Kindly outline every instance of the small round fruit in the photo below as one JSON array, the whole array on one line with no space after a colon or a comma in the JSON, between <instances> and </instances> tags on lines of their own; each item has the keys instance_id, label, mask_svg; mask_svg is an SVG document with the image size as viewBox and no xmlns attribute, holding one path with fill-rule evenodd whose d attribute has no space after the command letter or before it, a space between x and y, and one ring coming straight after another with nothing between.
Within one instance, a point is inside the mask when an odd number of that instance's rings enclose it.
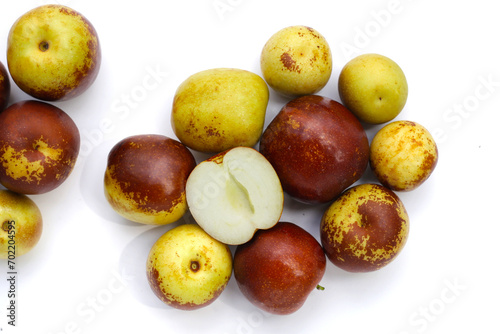
<instances>
[{"instance_id":1,"label":"small round fruit","mask_svg":"<svg viewBox=\"0 0 500 334\"><path fill-rule=\"evenodd\" d=\"M101 52L100 45L96 31L90 22L80 13L68 7L60 5L42 5L31 10L17 19L10 29L7 44L7 64L14 82L25 92L35 98L47 101L59 101L68 100L81 94L89 88L95 80L99 71L101 60Z\"/></svg>"},{"instance_id":2,"label":"small round fruit","mask_svg":"<svg viewBox=\"0 0 500 334\"><path fill-rule=\"evenodd\" d=\"M394 192L387 188L376 184L361 184L348 189L337 199L331 205L325 212L321 220L320 231L321 242L328 259L336 266L350 272L368 272L377 270L389 264L402 250L407 240L409 231L409 218L406 210L402 202Z\"/></svg>"},{"instance_id":3,"label":"small round fruit","mask_svg":"<svg viewBox=\"0 0 500 334\"><path fill-rule=\"evenodd\" d=\"M34 100L16 102L0 113L0 183L7 188L18 193L29 194L40 194L48 192L58 187L68 178L74 167L79 153L80 145L80 136L78 128L70 116L62 110L50 104Z\"/></svg>"},{"instance_id":4,"label":"small round fruit","mask_svg":"<svg viewBox=\"0 0 500 334\"><path fill-rule=\"evenodd\" d=\"M4 110L7 106L9 101L11 89L10 81L8 72L6 68L3 63L0 62L0 112Z\"/></svg>"},{"instance_id":5,"label":"small round fruit","mask_svg":"<svg viewBox=\"0 0 500 334\"><path fill-rule=\"evenodd\" d=\"M286 192L294 198L307 203L325 203L334 199L345 189L361 178L368 165L369 149L369 144L365 131L357 118L341 104L333 100L317 95L307 95L295 99L286 104L268 126L264 132L260 144L260 151L274 167Z\"/></svg>"},{"instance_id":6,"label":"small round fruit","mask_svg":"<svg viewBox=\"0 0 500 334\"><path fill-rule=\"evenodd\" d=\"M370 148L370 165L376 176L381 183L392 190L399 191L409 191L418 187L427 180L437 165L438 157L438 151L437 146L431 134L421 125L417 123L409 121L395 121L385 126L379 130L373 139Z\"/></svg>"},{"instance_id":7,"label":"small round fruit","mask_svg":"<svg viewBox=\"0 0 500 334\"><path fill-rule=\"evenodd\" d=\"M106 198L113 209L122 216L127 219L138 223L162 225L174 222L181 218L187 210L185 190L187 178L196 165L194 157L190 151L178 141L165 136L152 134L150 135L138 135L127 137L116 144L109 153L104 179L104 190Z\"/></svg>"},{"instance_id":8,"label":"small round fruit","mask_svg":"<svg viewBox=\"0 0 500 334\"><path fill-rule=\"evenodd\" d=\"M280 222L268 230L259 230L250 241L237 247L234 257L234 274L239 288L245 297L254 305L270 313L283 315L295 312L302 307L310 293L318 286L324 274L326 266L326 257L320 244L310 233L297 225L289 222Z\"/></svg>"},{"instance_id":9,"label":"small round fruit","mask_svg":"<svg viewBox=\"0 0 500 334\"><path fill-rule=\"evenodd\" d=\"M155 295L166 304L179 309L188 310L194 310L207 306L216 300L224 290L232 274L232 255L228 246L212 238L196 224L186 224L173 228L160 237L151 248L147 261L147 275L149 284Z\"/></svg>"},{"instance_id":10,"label":"small round fruit","mask_svg":"<svg viewBox=\"0 0 500 334\"><path fill-rule=\"evenodd\" d=\"M304 95L313 94L319 91L328 83L332 70L332 58L330 48L326 40L319 32L312 28L298 25L285 28L277 32L266 42L261 53L261 68L264 78L271 88L285 96L294 97Z\"/></svg>"},{"instance_id":11,"label":"small round fruit","mask_svg":"<svg viewBox=\"0 0 500 334\"><path fill-rule=\"evenodd\" d=\"M338 84L339 93L342 103L362 121L369 124L379 124L387 122L399 115L406 103L408 94L408 86L406 78L402 70L399 65L389 58L378 54L363 54L351 60L345 65L340 74Z\"/></svg>"},{"instance_id":12,"label":"small round fruit","mask_svg":"<svg viewBox=\"0 0 500 334\"><path fill-rule=\"evenodd\" d=\"M180 84L175 93L171 116L171 125L178 139L189 148L202 152L211 153L218 153L238 146L253 147L259 140L263 130L269 97L269 89L265 82L259 75L245 70L230 68L216 68L195 73Z\"/></svg>"},{"instance_id":13,"label":"small round fruit","mask_svg":"<svg viewBox=\"0 0 500 334\"><path fill-rule=\"evenodd\" d=\"M42 216L38 207L35 202L25 195L2 189L0 192L0 258L5 259L14 259L31 251L37 244L41 237L43 226Z\"/></svg>"}]
</instances>

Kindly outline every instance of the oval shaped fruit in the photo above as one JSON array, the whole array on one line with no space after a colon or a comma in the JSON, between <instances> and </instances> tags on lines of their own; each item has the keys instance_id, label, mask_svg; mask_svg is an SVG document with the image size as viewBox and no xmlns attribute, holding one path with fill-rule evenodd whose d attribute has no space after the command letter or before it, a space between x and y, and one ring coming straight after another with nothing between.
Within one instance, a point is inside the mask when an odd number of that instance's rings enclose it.
<instances>
[{"instance_id":1,"label":"oval shaped fruit","mask_svg":"<svg viewBox=\"0 0 500 334\"><path fill-rule=\"evenodd\" d=\"M217 68L203 71L194 74L181 83L177 89L174 97L171 116L171 125L178 139L189 148L202 152L217 153L239 146L253 147L258 141L262 133L269 96L268 88L264 80L256 74L245 70L230 68Z\"/></svg>"},{"instance_id":2,"label":"oval shaped fruit","mask_svg":"<svg viewBox=\"0 0 500 334\"><path fill-rule=\"evenodd\" d=\"M239 288L245 297L254 305L270 313L283 315L295 312L302 307L310 293L318 286L324 274L326 267L326 258L322 248L318 241L308 232L294 223L286 222L280 222L268 230L259 230L250 241L237 247L234 257L234 274Z\"/></svg>"},{"instance_id":3,"label":"oval shaped fruit","mask_svg":"<svg viewBox=\"0 0 500 334\"><path fill-rule=\"evenodd\" d=\"M371 168L378 179L382 184L391 189L397 191L407 191L414 190L428 179L437 165L438 157L438 148L431 134L421 125L415 122L407 121L396 121L385 126L377 132L372 141L370 147L370 164Z\"/></svg>"},{"instance_id":4,"label":"oval shaped fruit","mask_svg":"<svg viewBox=\"0 0 500 334\"><path fill-rule=\"evenodd\" d=\"M367 272L377 270L389 264L402 250L407 240L409 232L409 218L403 203L394 192L387 188L376 184L361 184L346 190L339 198L335 200L325 212L321 221L320 232L321 242L329 260L338 267L351 272Z\"/></svg>"},{"instance_id":5,"label":"oval shaped fruit","mask_svg":"<svg viewBox=\"0 0 500 334\"><path fill-rule=\"evenodd\" d=\"M14 103L0 113L0 184L13 191L24 194L40 194L48 192L58 187L68 178L74 167L79 153L80 145L80 136L78 128L70 116L58 107L40 101L31 100Z\"/></svg>"},{"instance_id":6,"label":"oval shaped fruit","mask_svg":"<svg viewBox=\"0 0 500 334\"><path fill-rule=\"evenodd\" d=\"M166 304L179 309L188 310L194 310L207 306L216 300L224 290L232 274L232 255L228 246L212 238L196 224L186 224L177 226L163 234L153 245L148 256L146 270L149 284L155 295Z\"/></svg>"},{"instance_id":7,"label":"oval shaped fruit","mask_svg":"<svg viewBox=\"0 0 500 334\"><path fill-rule=\"evenodd\" d=\"M397 63L388 57L377 54L370 53L361 55L349 61L343 68L339 76L338 87L340 98L343 104L362 121L371 124L379 124L387 122L393 119L400 114L406 103L408 94L408 84L404 73Z\"/></svg>"},{"instance_id":8,"label":"oval shaped fruit","mask_svg":"<svg viewBox=\"0 0 500 334\"><path fill-rule=\"evenodd\" d=\"M331 99L316 95L309 95L294 99L285 105L267 127L262 136L259 150L268 159L275 169L281 181L284 190L293 197L302 201L310 203L324 203L332 200L361 177L368 166L369 144L365 131L357 118L341 104Z\"/></svg>"},{"instance_id":9,"label":"oval shaped fruit","mask_svg":"<svg viewBox=\"0 0 500 334\"><path fill-rule=\"evenodd\" d=\"M125 218L138 223L162 225L174 222L181 218L187 210L185 190L187 178L196 165L194 157L190 151L180 142L165 136L153 134L149 135L138 135L127 137L116 144L109 153L104 179L104 189L106 198L113 209Z\"/></svg>"},{"instance_id":10,"label":"oval shaped fruit","mask_svg":"<svg viewBox=\"0 0 500 334\"><path fill-rule=\"evenodd\" d=\"M35 202L27 196L4 189L0 189L0 258L12 260L31 251L38 243L41 237L43 228L43 221L41 212Z\"/></svg>"},{"instance_id":11,"label":"oval shaped fruit","mask_svg":"<svg viewBox=\"0 0 500 334\"><path fill-rule=\"evenodd\" d=\"M35 98L47 101L59 101L68 100L80 95L92 85L96 78L99 71L101 60L101 51L97 32L91 23L80 13L68 7L60 5L43 5L29 11L16 20L9 32L7 44L7 64L13 80L23 91Z\"/></svg>"},{"instance_id":12,"label":"oval shaped fruit","mask_svg":"<svg viewBox=\"0 0 500 334\"><path fill-rule=\"evenodd\" d=\"M262 49L260 61L262 71L264 78L271 88L283 95L291 97L314 94L321 90L328 83L332 70L332 60L331 51L327 41L318 31L310 27L298 25L284 28L272 35Z\"/></svg>"}]
</instances>

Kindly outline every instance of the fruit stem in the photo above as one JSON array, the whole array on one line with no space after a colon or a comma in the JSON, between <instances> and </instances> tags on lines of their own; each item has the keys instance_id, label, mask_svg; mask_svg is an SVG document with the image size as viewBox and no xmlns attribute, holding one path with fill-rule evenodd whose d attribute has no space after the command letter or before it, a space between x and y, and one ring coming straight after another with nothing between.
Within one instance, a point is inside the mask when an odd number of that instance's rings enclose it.
<instances>
[{"instance_id":1,"label":"fruit stem","mask_svg":"<svg viewBox=\"0 0 500 334\"><path fill-rule=\"evenodd\" d=\"M190 265L190 269L194 272L196 272L200 269L200 265L199 262L195 261L191 261Z\"/></svg>"},{"instance_id":2,"label":"fruit stem","mask_svg":"<svg viewBox=\"0 0 500 334\"><path fill-rule=\"evenodd\" d=\"M317 285L316 289L321 291L325 290L325 287L321 286L322 285Z\"/></svg>"},{"instance_id":3,"label":"fruit stem","mask_svg":"<svg viewBox=\"0 0 500 334\"><path fill-rule=\"evenodd\" d=\"M39 49L43 52L47 51L49 47L49 43L46 41L41 41L39 45Z\"/></svg>"},{"instance_id":4,"label":"fruit stem","mask_svg":"<svg viewBox=\"0 0 500 334\"><path fill-rule=\"evenodd\" d=\"M10 222L11 221L7 220L3 222L2 226L2 230L3 230L7 232L9 231L9 226Z\"/></svg>"}]
</instances>

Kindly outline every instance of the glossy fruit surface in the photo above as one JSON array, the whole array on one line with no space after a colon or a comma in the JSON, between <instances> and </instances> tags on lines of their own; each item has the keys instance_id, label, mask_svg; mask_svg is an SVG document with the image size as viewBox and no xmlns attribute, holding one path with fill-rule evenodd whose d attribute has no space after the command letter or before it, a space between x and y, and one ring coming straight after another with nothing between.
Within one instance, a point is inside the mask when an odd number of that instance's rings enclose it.
<instances>
[{"instance_id":1,"label":"glossy fruit surface","mask_svg":"<svg viewBox=\"0 0 500 334\"><path fill-rule=\"evenodd\" d=\"M259 150L272 164L280 178L284 190L291 196L304 202L317 203L324 203L332 200L361 177L368 166L369 148L368 140L364 129L356 117L340 103L328 98L316 95L309 95L294 99L285 105L265 130L262 137Z\"/></svg>"},{"instance_id":2,"label":"glossy fruit surface","mask_svg":"<svg viewBox=\"0 0 500 334\"><path fill-rule=\"evenodd\" d=\"M44 102L33 100L16 102L0 113L0 183L10 190L25 194L39 194L48 192L58 187L68 178L74 167L79 153L80 145L80 136L78 128L70 116L58 107Z\"/></svg>"},{"instance_id":3,"label":"glossy fruit surface","mask_svg":"<svg viewBox=\"0 0 500 334\"><path fill-rule=\"evenodd\" d=\"M387 188L377 184L361 184L348 189L327 209L322 218L320 229L321 242L328 258L335 265L347 271L354 272L367 272L377 270L385 266L395 259L406 243L409 233L409 219L408 214L402 202L394 192Z\"/></svg>"},{"instance_id":4,"label":"glossy fruit surface","mask_svg":"<svg viewBox=\"0 0 500 334\"><path fill-rule=\"evenodd\" d=\"M181 218L187 210L187 206L185 190L187 178L197 163L192 154L182 143L166 136L153 134L148 134L131 136L123 139L114 146L109 153L104 179L104 189L105 195L112 208L125 218L138 223L162 225L174 222Z\"/></svg>"},{"instance_id":5,"label":"glossy fruit surface","mask_svg":"<svg viewBox=\"0 0 500 334\"><path fill-rule=\"evenodd\" d=\"M166 304L182 310L194 310L207 306L216 300L225 288L232 274L232 255L228 246L212 238L196 224L187 224L178 226L164 233L153 245L147 258L147 275L150 286L156 296Z\"/></svg>"},{"instance_id":6,"label":"glossy fruit surface","mask_svg":"<svg viewBox=\"0 0 500 334\"><path fill-rule=\"evenodd\" d=\"M305 302L310 293L315 289L323 277L326 267L326 259L322 247L314 237L307 231L295 224L287 222L280 222L270 229L258 231L250 242L237 247L234 257L234 272L235 278L241 291L252 304L270 313L277 314L289 314L298 310Z\"/></svg>"},{"instance_id":7,"label":"glossy fruit surface","mask_svg":"<svg viewBox=\"0 0 500 334\"><path fill-rule=\"evenodd\" d=\"M17 19L9 31L7 46L7 63L11 76L20 89L35 98L47 101L59 101L68 100L80 95L92 85L98 74L101 62L101 50L97 32L91 23L80 13L66 6L51 4L37 7L27 12Z\"/></svg>"}]
</instances>

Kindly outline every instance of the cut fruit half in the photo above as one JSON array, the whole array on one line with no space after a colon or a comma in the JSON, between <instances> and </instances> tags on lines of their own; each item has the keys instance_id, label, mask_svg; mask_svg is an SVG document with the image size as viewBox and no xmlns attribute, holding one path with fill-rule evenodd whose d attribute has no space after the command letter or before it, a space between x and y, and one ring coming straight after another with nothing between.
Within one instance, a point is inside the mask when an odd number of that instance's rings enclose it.
<instances>
[{"instance_id":1,"label":"cut fruit half","mask_svg":"<svg viewBox=\"0 0 500 334\"><path fill-rule=\"evenodd\" d=\"M233 245L243 244L251 239L257 229L267 229L273 227L279 220L283 211L284 199L281 183L274 169L265 157L253 148L245 147L237 147L221 153L198 164L191 173L186 184L186 196L189 209L194 219L209 235L223 243Z\"/></svg>"}]
</instances>

